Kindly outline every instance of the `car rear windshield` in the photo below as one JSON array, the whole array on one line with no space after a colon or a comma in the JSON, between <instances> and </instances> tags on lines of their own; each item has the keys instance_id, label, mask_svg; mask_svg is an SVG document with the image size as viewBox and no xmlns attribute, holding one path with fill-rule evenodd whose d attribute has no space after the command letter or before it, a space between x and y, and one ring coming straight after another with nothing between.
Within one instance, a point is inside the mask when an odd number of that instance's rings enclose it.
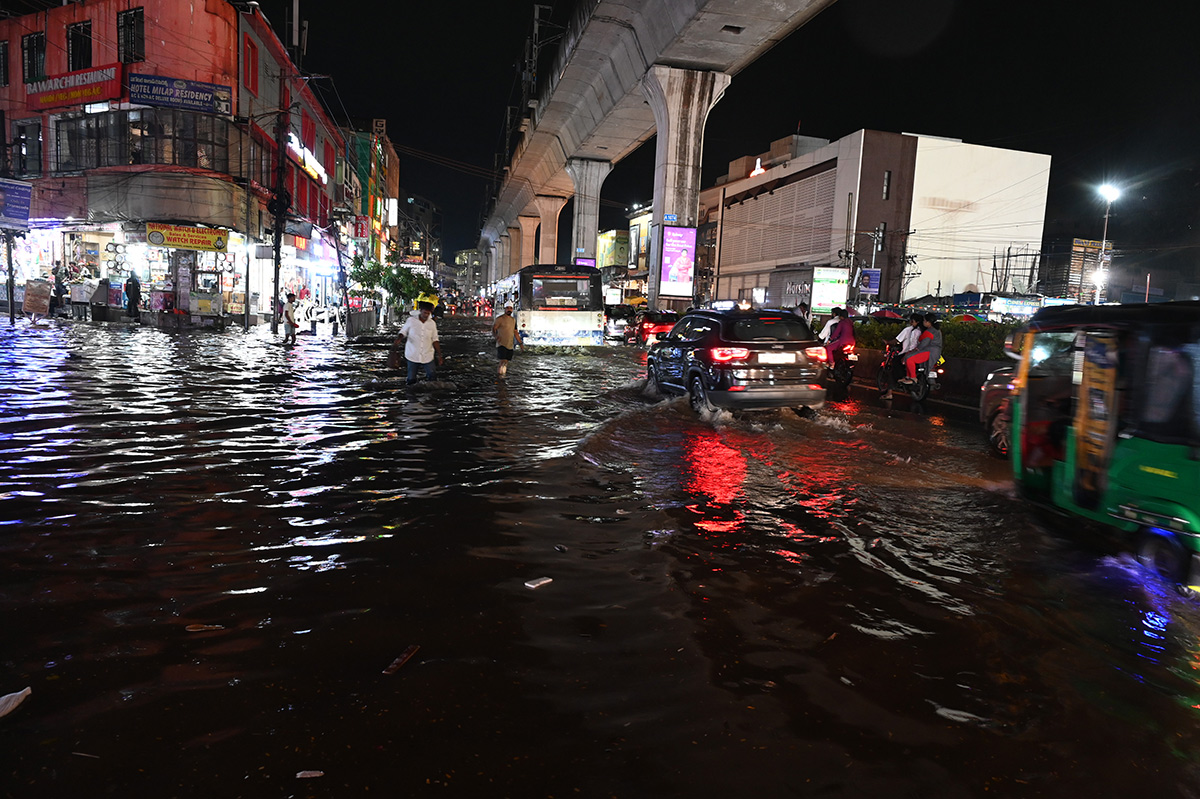
<instances>
[{"instance_id":1,"label":"car rear windshield","mask_svg":"<svg viewBox=\"0 0 1200 799\"><path fill-rule=\"evenodd\" d=\"M678 314L673 312L647 312L644 317L645 321L656 323L675 323L678 319Z\"/></svg>"},{"instance_id":2,"label":"car rear windshield","mask_svg":"<svg viewBox=\"0 0 1200 799\"><path fill-rule=\"evenodd\" d=\"M782 316L768 316L733 320L728 327L730 334L729 339L735 341L806 341L815 339L810 329L802 319L796 317Z\"/></svg>"}]
</instances>

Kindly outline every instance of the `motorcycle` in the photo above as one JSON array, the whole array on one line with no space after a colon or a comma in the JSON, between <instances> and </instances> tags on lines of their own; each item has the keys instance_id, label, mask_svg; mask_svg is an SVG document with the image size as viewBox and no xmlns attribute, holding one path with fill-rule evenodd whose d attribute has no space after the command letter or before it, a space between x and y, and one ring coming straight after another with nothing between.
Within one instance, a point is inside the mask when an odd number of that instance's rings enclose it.
<instances>
[{"instance_id":1,"label":"motorcycle","mask_svg":"<svg viewBox=\"0 0 1200 799\"><path fill-rule=\"evenodd\" d=\"M825 378L846 389L853 381L855 367L858 361L858 356L855 350L855 345L851 343L832 353L832 360L829 360L824 347L815 348L809 353L815 355L822 368Z\"/></svg>"},{"instance_id":2,"label":"motorcycle","mask_svg":"<svg viewBox=\"0 0 1200 799\"><path fill-rule=\"evenodd\" d=\"M940 379L945 373L945 359L940 357L934 368L930 369L927 361L917 364L915 382L910 384L900 383L896 375L896 370L902 370L903 361L898 342L889 341L883 356L877 377L877 387L881 393L888 393L894 390L902 390L918 402L927 398L930 392L940 390Z\"/></svg>"}]
</instances>

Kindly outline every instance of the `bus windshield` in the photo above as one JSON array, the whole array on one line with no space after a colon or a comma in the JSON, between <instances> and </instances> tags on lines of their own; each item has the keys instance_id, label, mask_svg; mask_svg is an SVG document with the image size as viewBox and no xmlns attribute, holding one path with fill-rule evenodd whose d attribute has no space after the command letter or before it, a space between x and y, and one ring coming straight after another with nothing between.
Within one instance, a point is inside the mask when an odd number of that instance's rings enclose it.
<instances>
[{"instance_id":1,"label":"bus windshield","mask_svg":"<svg viewBox=\"0 0 1200 799\"><path fill-rule=\"evenodd\" d=\"M580 276L535 275L531 276L532 300L532 309L537 310L590 310L591 291L589 277Z\"/></svg>"}]
</instances>

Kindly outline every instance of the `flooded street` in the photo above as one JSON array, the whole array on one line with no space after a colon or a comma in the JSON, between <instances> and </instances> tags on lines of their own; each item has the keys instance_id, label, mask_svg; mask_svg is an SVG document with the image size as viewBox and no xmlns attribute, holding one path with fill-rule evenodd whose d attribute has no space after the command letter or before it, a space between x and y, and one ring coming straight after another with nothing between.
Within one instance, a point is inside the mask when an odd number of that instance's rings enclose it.
<instances>
[{"instance_id":1,"label":"flooded street","mask_svg":"<svg viewBox=\"0 0 1200 799\"><path fill-rule=\"evenodd\" d=\"M630 348L520 353L500 383L487 320L448 319L439 324L447 361L437 383L410 388L384 368L387 349L304 335L294 349L273 344L268 331L178 334L95 323L0 330L0 609L0 695L31 687L31 695L0 723L0 796L339 797L355 796L556 797L893 797L1200 796L1200 607L1143 573L1113 544L1049 522L1013 494L1005 463L989 457L972 411L897 401L890 410L864 389L806 419L790 411L698 418L684 400L653 397L643 387L645 352Z\"/></svg>"}]
</instances>

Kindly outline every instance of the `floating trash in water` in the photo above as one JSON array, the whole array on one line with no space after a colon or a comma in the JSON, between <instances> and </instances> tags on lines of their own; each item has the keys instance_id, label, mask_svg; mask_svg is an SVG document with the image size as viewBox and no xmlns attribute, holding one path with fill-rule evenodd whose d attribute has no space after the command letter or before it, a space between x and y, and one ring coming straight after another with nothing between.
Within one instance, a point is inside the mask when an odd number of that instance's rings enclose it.
<instances>
[{"instance_id":1,"label":"floating trash in water","mask_svg":"<svg viewBox=\"0 0 1200 799\"><path fill-rule=\"evenodd\" d=\"M385 675L391 675L401 668L409 659L414 656L419 649L419 645L411 645L386 668L381 673Z\"/></svg>"},{"instance_id":2,"label":"floating trash in water","mask_svg":"<svg viewBox=\"0 0 1200 799\"><path fill-rule=\"evenodd\" d=\"M296 777L298 779L306 779L323 777L325 772L317 770L305 770L297 772Z\"/></svg>"},{"instance_id":3,"label":"floating trash in water","mask_svg":"<svg viewBox=\"0 0 1200 799\"><path fill-rule=\"evenodd\" d=\"M540 577L524 582L525 586L530 589L535 589L552 582L552 578L546 577Z\"/></svg>"},{"instance_id":4,"label":"floating trash in water","mask_svg":"<svg viewBox=\"0 0 1200 799\"><path fill-rule=\"evenodd\" d=\"M0 718L10 713L23 702L25 698L31 694L31 688L27 687L21 691L8 694L0 698Z\"/></svg>"}]
</instances>

